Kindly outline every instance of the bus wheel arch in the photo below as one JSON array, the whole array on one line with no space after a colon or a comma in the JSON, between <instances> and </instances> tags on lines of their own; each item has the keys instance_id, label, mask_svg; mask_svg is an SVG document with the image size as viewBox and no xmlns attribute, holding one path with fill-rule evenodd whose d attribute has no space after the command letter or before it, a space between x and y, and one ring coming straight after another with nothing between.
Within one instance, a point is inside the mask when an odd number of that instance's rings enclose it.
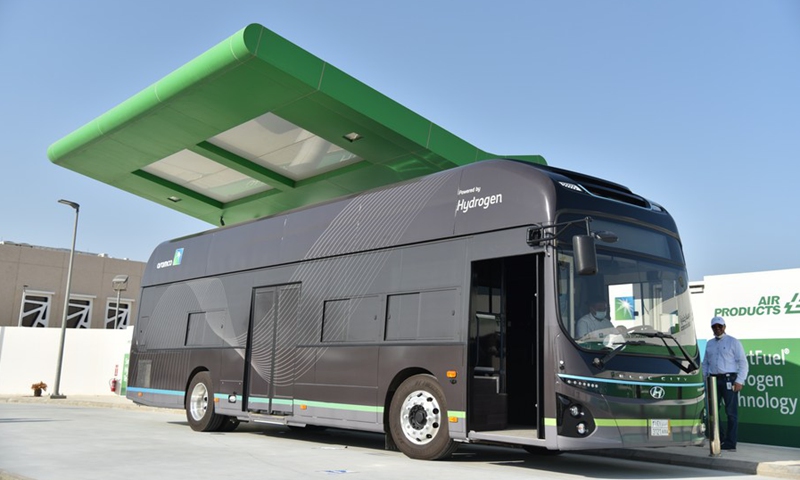
<instances>
[{"instance_id":1,"label":"bus wheel arch","mask_svg":"<svg viewBox=\"0 0 800 480\"><path fill-rule=\"evenodd\" d=\"M399 450L410 458L429 460L441 459L447 457L455 451L458 445L449 435L446 399L442 387L433 375L426 373L419 373L406 378L399 386L392 396L389 408L388 433Z\"/></svg>"},{"instance_id":2,"label":"bus wheel arch","mask_svg":"<svg viewBox=\"0 0 800 480\"><path fill-rule=\"evenodd\" d=\"M398 372L392 380L387 390L384 401L384 406L383 423L385 427L385 431L389 434L390 425L389 422L389 414L392 400L397 390L404 381L415 375L432 375L432 373L424 369L417 367L410 367Z\"/></svg>"},{"instance_id":3,"label":"bus wheel arch","mask_svg":"<svg viewBox=\"0 0 800 480\"><path fill-rule=\"evenodd\" d=\"M186 391L184 406L185 406L187 420L191 428L196 431L207 432L218 430L223 424L227 417L220 415L215 412L215 404L213 395L213 386L210 373L206 370L198 370L191 378Z\"/></svg>"}]
</instances>

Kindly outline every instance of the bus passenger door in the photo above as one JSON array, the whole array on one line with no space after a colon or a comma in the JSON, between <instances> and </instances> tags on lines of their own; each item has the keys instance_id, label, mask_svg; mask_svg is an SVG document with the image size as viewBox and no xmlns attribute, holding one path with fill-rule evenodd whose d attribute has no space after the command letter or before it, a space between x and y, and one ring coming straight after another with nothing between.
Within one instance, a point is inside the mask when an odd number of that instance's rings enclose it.
<instances>
[{"instance_id":1,"label":"bus passenger door","mask_svg":"<svg viewBox=\"0 0 800 480\"><path fill-rule=\"evenodd\" d=\"M541 384L541 342L543 325L539 295L541 285L542 257L535 255L520 256L472 262L471 309L471 322L469 332L469 366L471 370L468 413L469 429L476 432L512 429L518 432L527 431L526 436L542 438L540 406L543 392Z\"/></svg>"},{"instance_id":2,"label":"bus passenger door","mask_svg":"<svg viewBox=\"0 0 800 480\"><path fill-rule=\"evenodd\" d=\"M253 296L247 352L247 388L248 396L246 403L248 410L272 414L288 414L292 412L293 400L293 383L296 313L300 289L300 285L282 285L280 286L259 288L255 290Z\"/></svg>"},{"instance_id":3,"label":"bus passenger door","mask_svg":"<svg viewBox=\"0 0 800 480\"><path fill-rule=\"evenodd\" d=\"M469 364L471 371L470 385L469 428L476 431L501 430L506 428L508 421L505 371L506 367L506 342L502 282L502 262L493 260L472 263L471 309L472 315L470 329L470 355Z\"/></svg>"}]
</instances>

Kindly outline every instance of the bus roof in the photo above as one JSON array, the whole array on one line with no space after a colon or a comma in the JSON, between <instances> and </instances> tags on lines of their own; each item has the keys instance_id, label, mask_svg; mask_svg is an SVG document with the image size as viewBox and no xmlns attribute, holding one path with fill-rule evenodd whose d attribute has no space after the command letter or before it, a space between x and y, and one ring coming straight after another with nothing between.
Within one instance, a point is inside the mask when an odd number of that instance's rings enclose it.
<instances>
[{"instance_id":1,"label":"bus roof","mask_svg":"<svg viewBox=\"0 0 800 480\"><path fill-rule=\"evenodd\" d=\"M263 27L253 23L134 96L48 147L48 158L56 164L215 225L238 223L495 157L465 141ZM546 163L539 155L505 157L541 164Z\"/></svg>"}]
</instances>

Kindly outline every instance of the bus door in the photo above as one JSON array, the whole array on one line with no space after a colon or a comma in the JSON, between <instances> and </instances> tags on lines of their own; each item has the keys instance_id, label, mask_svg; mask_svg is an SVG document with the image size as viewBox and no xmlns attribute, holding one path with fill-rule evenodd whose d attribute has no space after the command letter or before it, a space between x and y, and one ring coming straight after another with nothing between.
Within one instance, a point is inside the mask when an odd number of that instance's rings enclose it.
<instances>
[{"instance_id":1,"label":"bus door","mask_svg":"<svg viewBox=\"0 0 800 480\"><path fill-rule=\"evenodd\" d=\"M251 411L273 414L290 414L293 409L294 358L296 338L296 313L300 290L300 285L283 285L279 286L255 288L253 296L247 351L247 393L246 408Z\"/></svg>"},{"instance_id":2,"label":"bus door","mask_svg":"<svg viewBox=\"0 0 800 480\"><path fill-rule=\"evenodd\" d=\"M542 373L541 340L543 328L539 291L542 262L541 254L472 262L471 309L469 364L471 371L469 401L469 429L475 431L492 431L509 429L539 431L539 439L543 433L539 411L543 390L541 383Z\"/></svg>"}]
</instances>

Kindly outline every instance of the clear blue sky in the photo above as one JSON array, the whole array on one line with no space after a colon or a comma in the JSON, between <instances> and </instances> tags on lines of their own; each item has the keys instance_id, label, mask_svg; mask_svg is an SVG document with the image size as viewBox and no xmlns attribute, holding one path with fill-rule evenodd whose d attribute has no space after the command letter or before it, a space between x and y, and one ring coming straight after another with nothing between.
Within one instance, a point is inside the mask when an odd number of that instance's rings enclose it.
<instances>
[{"instance_id":1,"label":"clear blue sky","mask_svg":"<svg viewBox=\"0 0 800 480\"><path fill-rule=\"evenodd\" d=\"M0 240L69 249L74 217L72 209L56 202L62 197L81 204L77 249L145 261L159 242L213 227L49 163L47 146L135 94L250 23L261 24L482 149L501 154L542 154L551 165L607 178L665 206L675 217L682 235L691 280L711 275L800 267L800 35L800 1L675 0L667 1L466 1L408 0L403 2L347 1L266 1L138 0L134 2L0 0L0 161L2 166Z\"/></svg>"}]
</instances>

